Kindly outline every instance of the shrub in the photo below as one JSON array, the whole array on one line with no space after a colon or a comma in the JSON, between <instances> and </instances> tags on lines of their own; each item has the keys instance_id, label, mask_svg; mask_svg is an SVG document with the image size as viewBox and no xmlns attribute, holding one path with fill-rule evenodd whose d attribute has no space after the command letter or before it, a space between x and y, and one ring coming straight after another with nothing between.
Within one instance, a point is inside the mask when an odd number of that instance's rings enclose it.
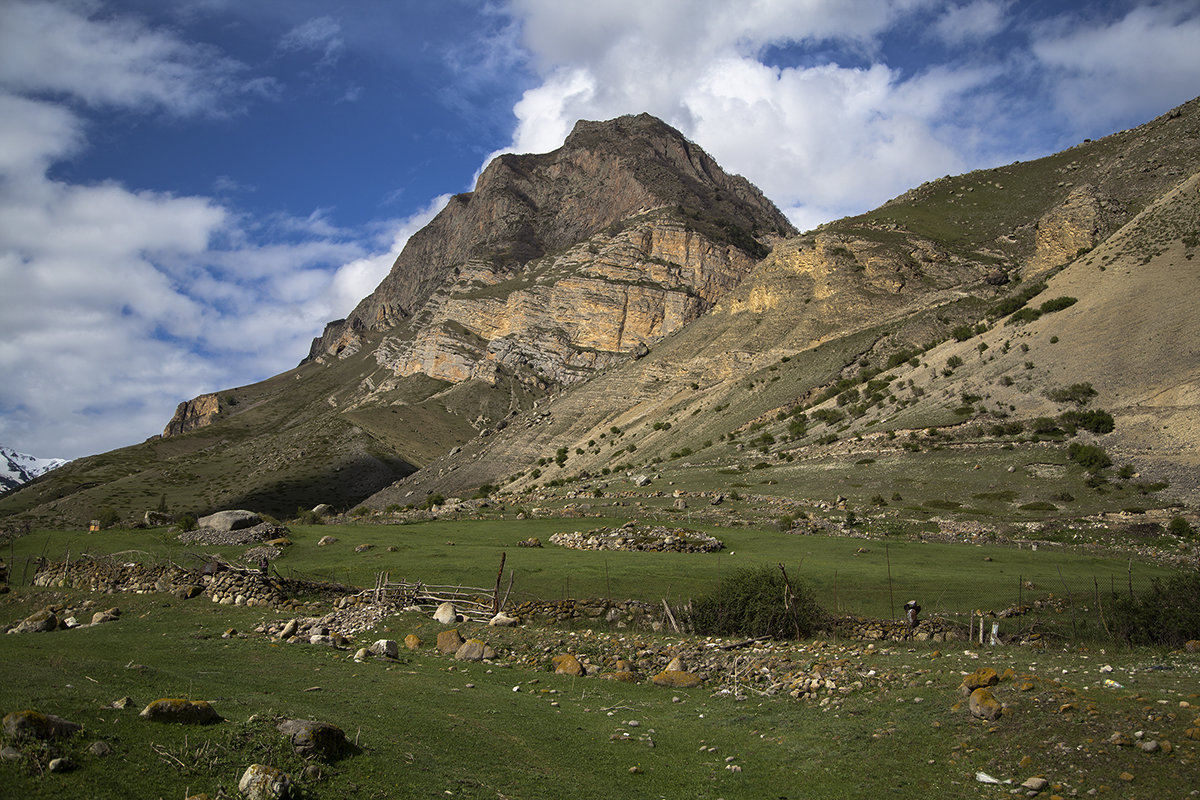
<instances>
[{"instance_id":1,"label":"shrub","mask_svg":"<svg viewBox=\"0 0 1200 800\"><path fill-rule=\"evenodd\" d=\"M1108 412L1101 410L1091 411L1069 411L1060 415L1059 420L1065 429L1073 435L1078 427L1096 434L1105 434L1113 431L1115 426L1114 419Z\"/></svg>"},{"instance_id":2,"label":"shrub","mask_svg":"<svg viewBox=\"0 0 1200 800\"><path fill-rule=\"evenodd\" d=\"M1077 302L1077 298L1066 296L1062 296L1045 301L1040 305L1039 309L1041 313L1050 313L1062 310L1071 306Z\"/></svg>"},{"instance_id":3,"label":"shrub","mask_svg":"<svg viewBox=\"0 0 1200 800\"><path fill-rule=\"evenodd\" d=\"M186 532L194 530L196 527L197 522L195 516L191 514L184 514L178 518L177 525L181 531Z\"/></svg>"},{"instance_id":4,"label":"shrub","mask_svg":"<svg viewBox=\"0 0 1200 800\"><path fill-rule=\"evenodd\" d=\"M951 335L956 341L961 342L972 338L975 332L973 326L966 324L955 327L951 332Z\"/></svg>"},{"instance_id":5,"label":"shrub","mask_svg":"<svg viewBox=\"0 0 1200 800\"><path fill-rule=\"evenodd\" d=\"M322 524L322 518L309 508L298 507L292 521L297 524L311 525Z\"/></svg>"},{"instance_id":6,"label":"shrub","mask_svg":"<svg viewBox=\"0 0 1200 800\"><path fill-rule=\"evenodd\" d=\"M1043 314L1040 310L1026 307L1020 309L1011 315L1005 324L1007 325L1016 324L1021 324L1037 320Z\"/></svg>"},{"instance_id":7,"label":"shrub","mask_svg":"<svg viewBox=\"0 0 1200 800\"><path fill-rule=\"evenodd\" d=\"M962 358L956 355L952 355L947 359L946 366L947 370L953 370L963 365L963 361Z\"/></svg>"},{"instance_id":8,"label":"shrub","mask_svg":"<svg viewBox=\"0 0 1200 800\"><path fill-rule=\"evenodd\" d=\"M1079 464L1090 473L1096 473L1112 465L1112 460L1103 449L1097 446L1073 442L1068 449L1068 457Z\"/></svg>"},{"instance_id":9,"label":"shrub","mask_svg":"<svg viewBox=\"0 0 1200 800\"><path fill-rule=\"evenodd\" d=\"M1026 287L1019 292L1001 301L988 310L987 315L994 319L1014 313L1035 296L1047 288L1045 283L1037 283Z\"/></svg>"},{"instance_id":10,"label":"shrub","mask_svg":"<svg viewBox=\"0 0 1200 800\"><path fill-rule=\"evenodd\" d=\"M1111 614L1113 633L1130 644L1180 646L1189 640L1200 639L1200 571L1191 571L1176 574L1165 581L1157 577L1152 581L1150 590L1136 597L1116 596Z\"/></svg>"},{"instance_id":11,"label":"shrub","mask_svg":"<svg viewBox=\"0 0 1200 800\"><path fill-rule=\"evenodd\" d=\"M121 516L112 506L105 506L100 508L96 515L96 519L99 523L101 528L110 528L119 525L121 521Z\"/></svg>"},{"instance_id":12,"label":"shrub","mask_svg":"<svg viewBox=\"0 0 1200 800\"><path fill-rule=\"evenodd\" d=\"M781 568L763 566L743 569L723 579L713 593L692 601L685 615L688 627L694 632L707 635L753 637L800 638L809 636L826 625L826 615L804 583L797 578L787 578Z\"/></svg>"},{"instance_id":13,"label":"shrub","mask_svg":"<svg viewBox=\"0 0 1200 800\"><path fill-rule=\"evenodd\" d=\"M1188 521L1183 516L1174 516L1168 524L1167 530L1170 534L1181 537L1190 537L1194 534L1194 530Z\"/></svg>"},{"instance_id":14,"label":"shrub","mask_svg":"<svg viewBox=\"0 0 1200 800\"><path fill-rule=\"evenodd\" d=\"M1073 384L1068 387L1063 387L1047 390L1044 395L1055 402L1064 403L1070 402L1080 406L1086 405L1098 394L1091 384L1086 382Z\"/></svg>"}]
</instances>

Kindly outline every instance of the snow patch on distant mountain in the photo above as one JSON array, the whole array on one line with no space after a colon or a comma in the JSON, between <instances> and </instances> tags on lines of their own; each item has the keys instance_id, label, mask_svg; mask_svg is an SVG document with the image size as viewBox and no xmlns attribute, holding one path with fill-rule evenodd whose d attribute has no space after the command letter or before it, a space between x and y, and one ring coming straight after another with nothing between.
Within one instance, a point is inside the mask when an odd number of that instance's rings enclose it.
<instances>
[{"instance_id":1,"label":"snow patch on distant mountain","mask_svg":"<svg viewBox=\"0 0 1200 800\"><path fill-rule=\"evenodd\" d=\"M7 491L16 488L41 475L66 463L66 459L52 458L40 458L15 451L0 445L0 492Z\"/></svg>"}]
</instances>

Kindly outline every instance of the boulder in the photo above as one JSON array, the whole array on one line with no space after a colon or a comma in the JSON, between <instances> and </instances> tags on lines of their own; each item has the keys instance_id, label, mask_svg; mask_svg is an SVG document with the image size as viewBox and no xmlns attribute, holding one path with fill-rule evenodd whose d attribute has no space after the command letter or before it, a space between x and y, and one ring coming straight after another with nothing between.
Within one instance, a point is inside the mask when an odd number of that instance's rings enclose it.
<instances>
[{"instance_id":1,"label":"boulder","mask_svg":"<svg viewBox=\"0 0 1200 800\"><path fill-rule=\"evenodd\" d=\"M692 673L680 670L665 670L653 678L652 681L655 685L672 688L695 688L701 685L703 681L700 677Z\"/></svg>"},{"instance_id":2,"label":"boulder","mask_svg":"<svg viewBox=\"0 0 1200 800\"><path fill-rule=\"evenodd\" d=\"M281 770L275 767L259 764L252 764L239 780L238 789L248 800L281 800L292 796L293 784L289 776Z\"/></svg>"},{"instance_id":3,"label":"boulder","mask_svg":"<svg viewBox=\"0 0 1200 800\"><path fill-rule=\"evenodd\" d=\"M987 667L982 667L977 669L973 672L963 677L960 688L963 694L969 695L975 690L979 688L994 686L999 682L1000 678L999 674L994 669Z\"/></svg>"},{"instance_id":4,"label":"boulder","mask_svg":"<svg viewBox=\"0 0 1200 800\"><path fill-rule=\"evenodd\" d=\"M575 655L568 653L558 655L553 657L552 662L555 668L555 673L569 675L577 677L584 675L584 668Z\"/></svg>"},{"instance_id":5,"label":"boulder","mask_svg":"<svg viewBox=\"0 0 1200 800\"><path fill-rule=\"evenodd\" d=\"M152 721L185 724L206 724L222 721L221 717L207 701L199 700L195 701L179 698L164 698L150 702L140 713L140 717Z\"/></svg>"},{"instance_id":6,"label":"boulder","mask_svg":"<svg viewBox=\"0 0 1200 800\"><path fill-rule=\"evenodd\" d=\"M1001 716L1002 706L987 687L979 687L972 691L968 702L970 713L977 718L989 721L995 721Z\"/></svg>"},{"instance_id":7,"label":"boulder","mask_svg":"<svg viewBox=\"0 0 1200 800\"><path fill-rule=\"evenodd\" d=\"M3 730L6 736L18 739L28 737L45 740L70 736L82 729L82 724L71 722L55 715L42 713L34 710L23 710L9 713L3 719Z\"/></svg>"},{"instance_id":8,"label":"boulder","mask_svg":"<svg viewBox=\"0 0 1200 800\"><path fill-rule=\"evenodd\" d=\"M59 621L54 611L47 607L30 615L17 625L13 632L17 633L38 632L49 632L57 629Z\"/></svg>"},{"instance_id":9,"label":"boulder","mask_svg":"<svg viewBox=\"0 0 1200 800\"><path fill-rule=\"evenodd\" d=\"M313 513L320 517L327 517L334 516L336 512L333 506L325 503L322 503L315 506L311 509Z\"/></svg>"},{"instance_id":10,"label":"boulder","mask_svg":"<svg viewBox=\"0 0 1200 800\"><path fill-rule=\"evenodd\" d=\"M322 547L330 545L335 543L338 541L338 537L330 535L325 535L317 542L317 546Z\"/></svg>"},{"instance_id":11,"label":"boulder","mask_svg":"<svg viewBox=\"0 0 1200 800\"><path fill-rule=\"evenodd\" d=\"M417 650L422 646L423 642L419 636L411 633L405 636L404 643L407 650Z\"/></svg>"},{"instance_id":12,"label":"boulder","mask_svg":"<svg viewBox=\"0 0 1200 800\"><path fill-rule=\"evenodd\" d=\"M465 641L455 652L454 657L456 660L477 662L486 659L494 658L496 655L495 651L483 641L476 638L472 638Z\"/></svg>"},{"instance_id":13,"label":"boulder","mask_svg":"<svg viewBox=\"0 0 1200 800\"><path fill-rule=\"evenodd\" d=\"M342 753L348 744L343 730L338 726L325 722L294 719L296 720L285 720L277 725L277 730L289 738L294 751L303 758L334 759Z\"/></svg>"},{"instance_id":14,"label":"boulder","mask_svg":"<svg viewBox=\"0 0 1200 800\"><path fill-rule=\"evenodd\" d=\"M394 640L381 639L373 643L369 648L369 652L373 655L390 658L397 658L399 654L398 645Z\"/></svg>"},{"instance_id":15,"label":"boulder","mask_svg":"<svg viewBox=\"0 0 1200 800\"><path fill-rule=\"evenodd\" d=\"M437 647L438 651L444 654L449 655L456 653L465 641L456 628L439 632L437 639Z\"/></svg>"},{"instance_id":16,"label":"boulder","mask_svg":"<svg viewBox=\"0 0 1200 800\"><path fill-rule=\"evenodd\" d=\"M503 612L499 612L488 622L489 626L508 627L518 624L519 620L515 617L510 616Z\"/></svg>"},{"instance_id":17,"label":"boulder","mask_svg":"<svg viewBox=\"0 0 1200 800\"><path fill-rule=\"evenodd\" d=\"M198 527L222 531L231 531L249 528L262 523L261 517L256 513L246 510L225 510L203 517L197 521Z\"/></svg>"},{"instance_id":18,"label":"boulder","mask_svg":"<svg viewBox=\"0 0 1200 800\"><path fill-rule=\"evenodd\" d=\"M438 606L433 615L433 619L443 624L453 624L458 621L458 616L456 608L452 602L443 602Z\"/></svg>"}]
</instances>

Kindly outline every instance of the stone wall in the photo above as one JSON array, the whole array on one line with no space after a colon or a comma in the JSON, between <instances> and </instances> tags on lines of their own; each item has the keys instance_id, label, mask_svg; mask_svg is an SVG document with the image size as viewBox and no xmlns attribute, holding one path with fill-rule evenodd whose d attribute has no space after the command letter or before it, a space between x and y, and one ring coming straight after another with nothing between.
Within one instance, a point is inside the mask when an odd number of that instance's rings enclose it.
<instances>
[{"instance_id":1,"label":"stone wall","mask_svg":"<svg viewBox=\"0 0 1200 800\"><path fill-rule=\"evenodd\" d=\"M172 565L148 565L87 560L48 563L38 571L33 580L34 586L66 588L106 593L169 593L181 598L189 598L203 595L220 604L281 608L297 606L297 602L289 598L289 581L269 577L257 572L225 570L209 574Z\"/></svg>"}]
</instances>

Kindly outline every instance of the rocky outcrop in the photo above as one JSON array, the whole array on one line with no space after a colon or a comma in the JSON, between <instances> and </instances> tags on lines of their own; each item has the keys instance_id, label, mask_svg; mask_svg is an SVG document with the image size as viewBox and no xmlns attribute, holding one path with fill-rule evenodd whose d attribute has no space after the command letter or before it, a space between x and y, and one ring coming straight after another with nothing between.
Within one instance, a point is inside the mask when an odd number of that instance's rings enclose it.
<instances>
[{"instance_id":1,"label":"rocky outcrop","mask_svg":"<svg viewBox=\"0 0 1200 800\"><path fill-rule=\"evenodd\" d=\"M1026 267L1028 277L1037 276L1053 268L1067 264L1084 251L1090 250L1097 243L1100 231L1101 208L1098 200L1086 186L1074 189L1063 203L1049 212L1037 222L1035 237L1035 250Z\"/></svg>"},{"instance_id":2,"label":"rocky outcrop","mask_svg":"<svg viewBox=\"0 0 1200 800\"><path fill-rule=\"evenodd\" d=\"M479 177L474 192L455 196L428 226L410 238L388 276L345 320L330 324L313 344L308 361L327 356L345 357L361 348L361 332L386 331L399 325L426 340L389 357L403 375L418 371L464 377L481 357L443 364L431 363L448 319L472 329L471 319L505 320L495 311L517 312L516 329L527 331L560 327L577 350L598 345L588 341L587 309L574 301L594 297L594 309L605 315L599 350L624 353L649 337L658 338L697 315L767 250L766 242L794 231L782 213L743 177L727 175L703 150L660 121L646 114L601 122L580 122L559 150L543 155L502 155L491 162ZM488 302L427 309L427 302L448 285L466 280L488 288L511 282ZM544 268L537 288L523 285L532 261ZM473 329L487 342L506 335L476 323ZM614 324L613 308L630 310L628 325ZM676 224L655 226L647 222L666 218ZM553 289L570 276L580 281ZM594 265L589 275L579 270L582 265Z\"/></svg>"},{"instance_id":3,"label":"rocky outcrop","mask_svg":"<svg viewBox=\"0 0 1200 800\"><path fill-rule=\"evenodd\" d=\"M195 429L204 427L212 424L222 411L220 399L217 394L205 394L179 404L174 415L167 425L162 434L163 438L179 435Z\"/></svg>"}]
</instances>

